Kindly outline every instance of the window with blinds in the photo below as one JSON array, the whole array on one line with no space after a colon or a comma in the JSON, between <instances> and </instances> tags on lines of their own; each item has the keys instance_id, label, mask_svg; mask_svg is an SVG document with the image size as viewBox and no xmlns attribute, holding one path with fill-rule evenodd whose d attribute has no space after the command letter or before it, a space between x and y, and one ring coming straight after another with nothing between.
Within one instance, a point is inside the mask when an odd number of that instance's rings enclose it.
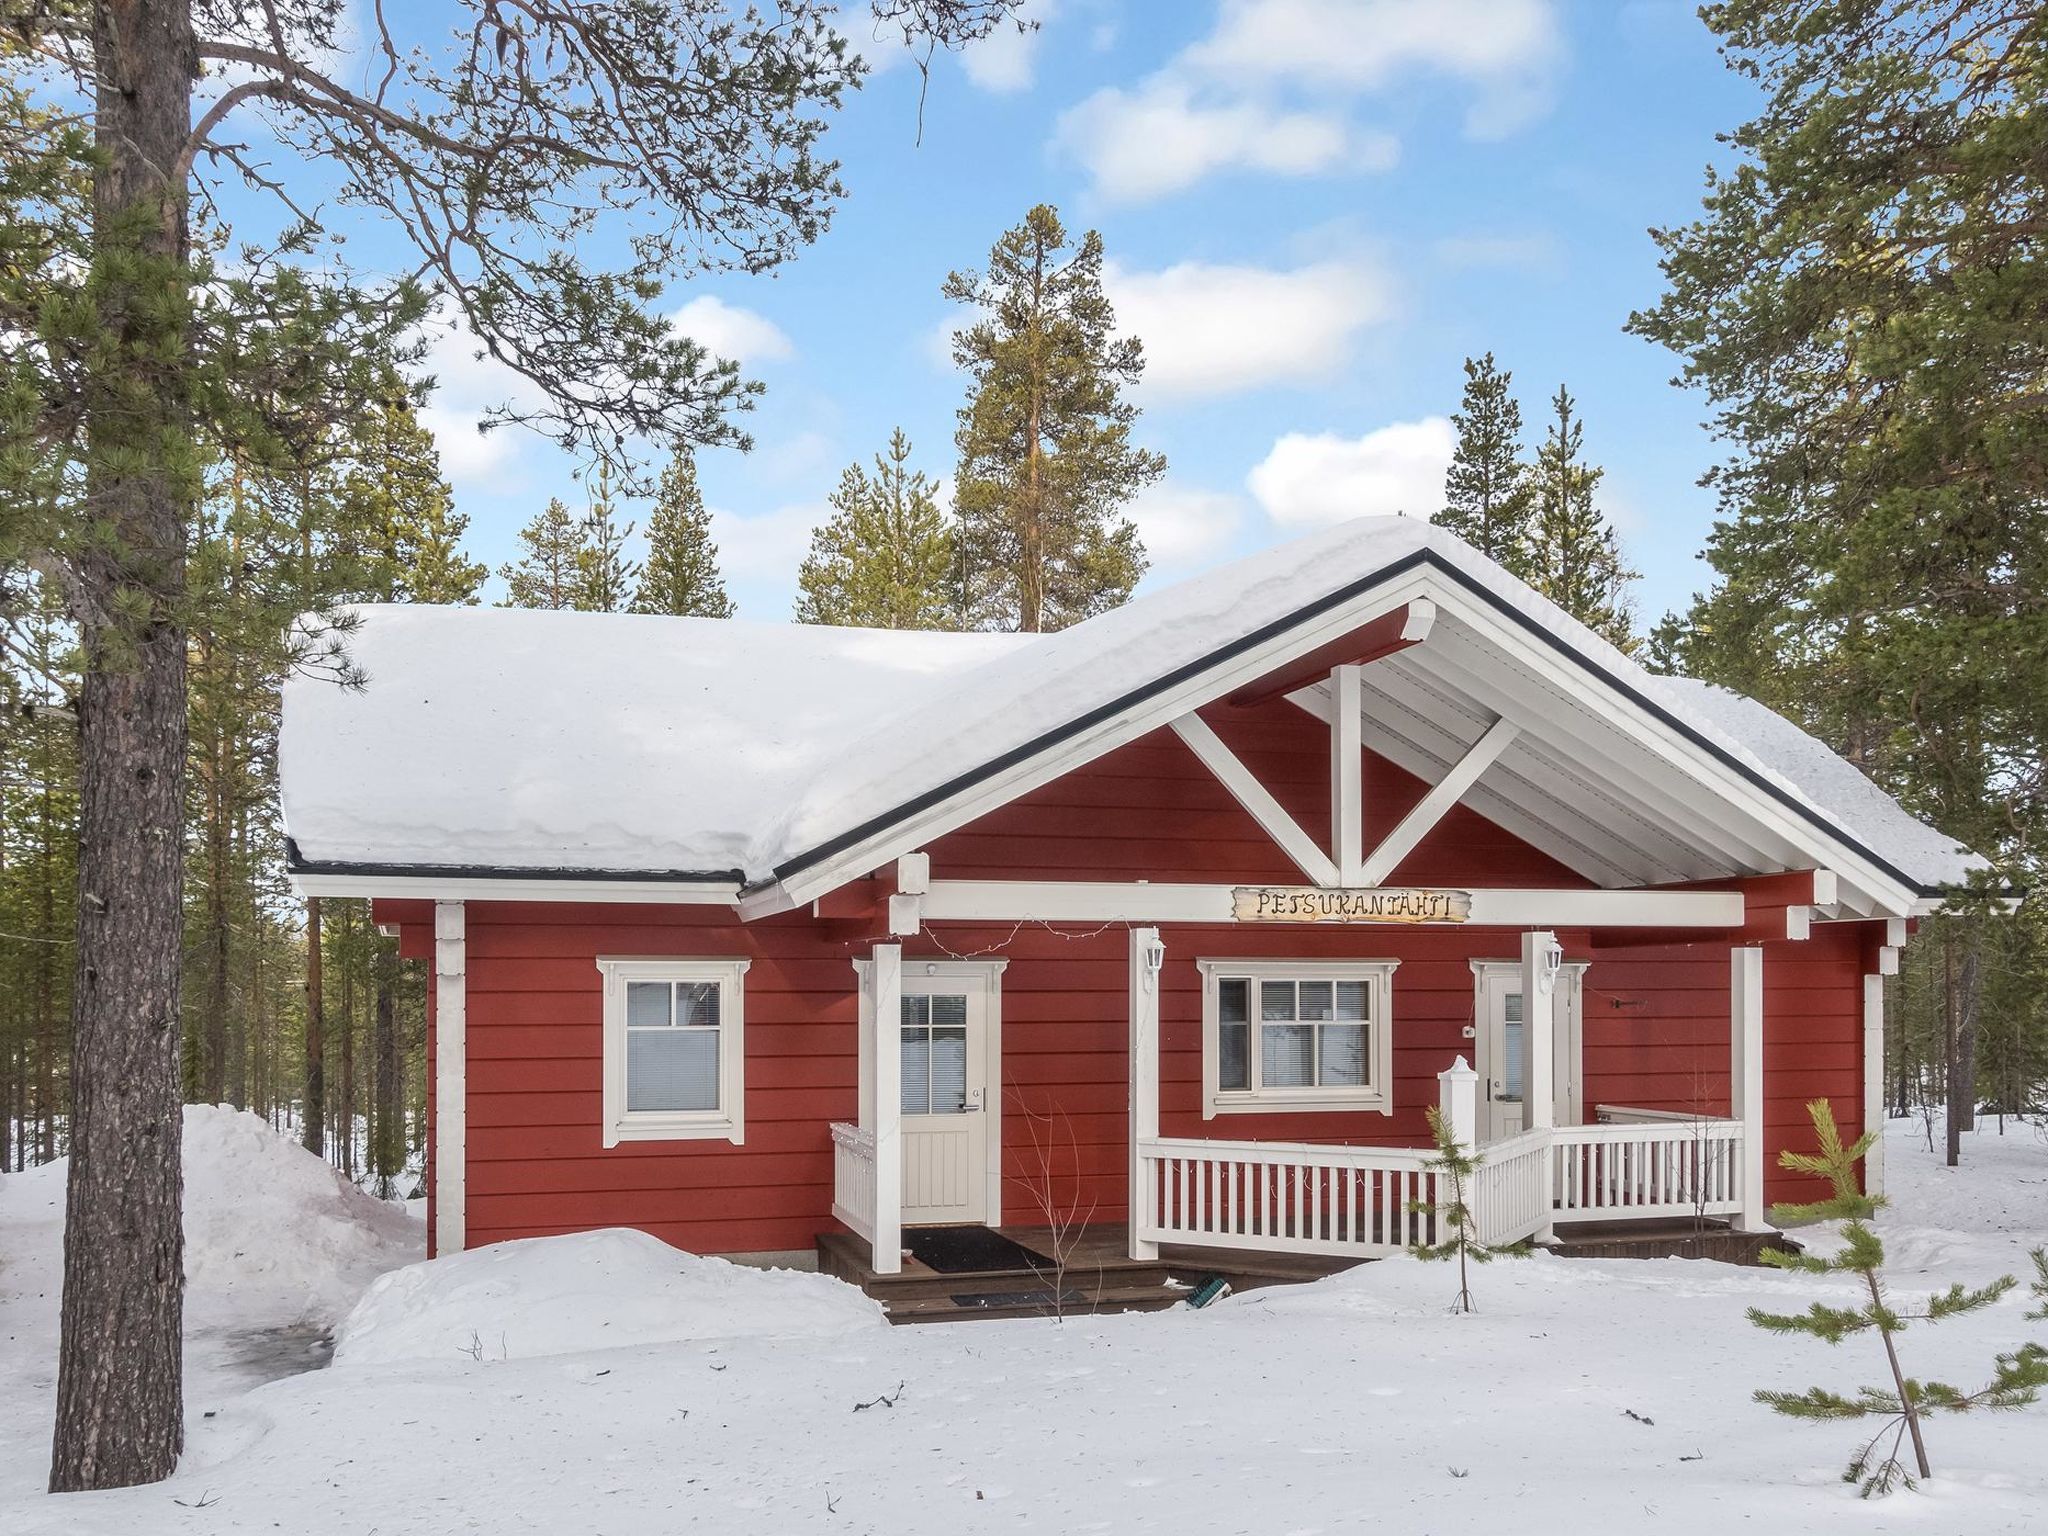
<instances>
[{"instance_id":1,"label":"window with blinds","mask_svg":"<svg viewBox=\"0 0 2048 1536\"><path fill-rule=\"evenodd\" d=\"M1205 1083L1208 1115L1235 1109L1386 1107L1389 1056L1387 1005L1394 962L1264 962L1205 960Z\"/></svg>"},{"instance_id":2,"label":"window with blinds","mask_svg":"<svg viewBox=\"0 0 2048 1536\"><path fill-rule=\"evenodd\" d=\"M901 1052L902 1094L900 1112L905 1115L947 1115L967 1112L967 999L964 993L938 993L901 997Z\"/></svg>"},{"instance_id":3,"label":"window with blinds","mask_svg":"<svg viewBox=\"0 0 2048 1536\"><path fill-rule=\"evenodd\" d=\"M745 960L599 960L605 991L605 1145L625 1140L723 1138L738 1142L742 1134L742 977L748 965Z\"/></svg>"}]
</instances>

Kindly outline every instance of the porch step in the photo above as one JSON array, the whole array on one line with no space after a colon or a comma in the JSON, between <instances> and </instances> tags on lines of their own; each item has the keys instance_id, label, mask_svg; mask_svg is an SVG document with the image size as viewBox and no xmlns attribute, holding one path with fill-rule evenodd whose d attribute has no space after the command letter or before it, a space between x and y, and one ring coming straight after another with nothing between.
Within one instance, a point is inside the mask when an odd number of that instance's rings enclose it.
<instances>
[{"instance_id":1,"label":"porch step","mask_svg":"<svg viewBox=\"0 0 2048 1536\"><path fill-rule=\"evenodd\" d=\"M977 1319L1073 1317L1115 1312L1163 1311L1187 1299L1188 1290L1156 1285L1077 1289L1069 1287L1067 1298L1060 1301L1049 1286L1035 1294L1023 1291L979 1293L964 1292L956 1296L883 1301L891 1323L900 1325Z\"/></svg>"},{"instance_id":2,"label":"porch step","mask_svg":"<svg viewBox=\"0 0 2048 1536\"><path fill-rule=\"evenodd\" d=\"M1767 1248L1798 1253L1800 1245L1776 1232L1740 1232L1719 1221L1700 1222L1682 1218L1668 1221L1575 1223L1559 1225L1550 1251L1566 1258L1697 1258L1753 1267L1763 1265L1761 1255Z\"/></svg>"},{"instance_id":3,"label":"porch step","mask_svg":"<svg viewBox=\"0 0 2048 1536\"><path fill-rule=\"evenodd\" d=\"M838 1230L817 1234L819 1270L858 1286L885 1306L892 1322L902 1324L1001 1317L1035 1317L1165 1309L1185 1300L1204 1279L1219 1275L1236 1291L1311 1280L1352 1267L1355 1260L1166 1246L1157 1260L1130 1260L1125 1227L1119 1224L1089 1231L1058 1246L1067 1256L1064 1268L1052 1265L1052 1234L1042 1229L1004 1227L1003 1233L1024 1248L1048 1257L1044 1268L1012 1268L964 1273L936 1272L908 1257L900 1274L875 1274L867 1244L850 1233Z\"/></svg>"}]
</instances>

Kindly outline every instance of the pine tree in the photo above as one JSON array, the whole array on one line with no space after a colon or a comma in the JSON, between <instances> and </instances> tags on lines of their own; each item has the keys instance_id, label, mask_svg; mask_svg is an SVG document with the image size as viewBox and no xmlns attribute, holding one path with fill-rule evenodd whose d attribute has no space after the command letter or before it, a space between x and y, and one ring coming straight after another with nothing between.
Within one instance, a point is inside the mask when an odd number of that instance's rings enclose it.
<instances>
[{"instance_id":1,"label":"pine tree","mask_svg":"<svg viewBox=\"0 0 2048 1536\"><path fill-rule=\"evenodd\" d=\"M960 621L954 536L938 506L935 485L925 474L908 469L912 444L898 427L885 454L876 454L872 478L858 462L847 468L829 502L835 510L829 522L813 531L810 550L801 567L795 617L799 622L904 629L956 628Z\"/></svg>"},{"instance_id":2,"label":"pine tree","mask_svg":"<svg viewBox=\"0 0 2048 1536\"><path fill-rule=\"evenodd\" d=\"M1787 1416L1823 1420L1880 1417L1885 1422L1850 1462L1844 1480L1858 1482L1865 1497L1889 1491L1900 1482L1914 1484L1899 1455L1909 1439L1918 1479L1932 1476L1921 1423L1930 1415L1979 1409L2014 1409L2034 1402L2048 1381L2048 1351L2031 1343L1996 1359L1991 1382L1974 1392L1906 1376L1894 1339L1913 1321L1935 1322L1990 1307L2017 1285L2009 1275L1973 1291L1959 1284L1929 1298L1924 1313L1901 1312L1889 1297L1883 1273L1885 1255L1881 1241L1866 1223L1883 1202L1860 1191L1857 1165L1875 1141L1876 1133L1868 1130L1851 1146L1843 1145L1830 1101L1817 1098L1807 1106L1818 1142L1818 1153L1781 1152L1779 1162L1787 1170L1827 1180L1832 1193L1820 1201L1774 1207L1771 1218L1784 1227L1834 1219L1844 1222L1842 1251L1831 1257L1773 1249L1763 1250L1762 1261L1776 1268L1816 1275L1854 1275L1869 1299L1851 1308L1815 1301L1804 1314L1779 1314L1752 1307L1747 1316L1759 1327L1781 1334L1804 1334L1834 1344L1873 1331L1882 1343L1891 1379L1889 1387L1864 1387L1853 1397L1819 1386L1800 1393L1759 1389L1754 1398ZM1888 1432L1890 1448L1879 1450Z\"/></svg>"},{"instance_id":3,"label":"pine tree","mask_svg":"<svg viewBox=\"0 0 2048 1536\"><path fill-rule=\"evenodd\" d=\"M626 556L625 547L635 528L631 522L618 522L611 492L608 466L600 461L592 500L581 526L581 543L575 555L570 607L588 612L618 612L626 610L641 567Z\"/></svg>"},{"instance_id":4,"label":"pine tree","mask_svg":"<svg viewBox=\"0 0 2048 1536\"><path fill-rule=\"evenodd\" d=\"M1687 670L1761 698L1842 753L1915 812L2000 866L1986 884L2038 890L2048 876L2048 604L2048 456L2041 453L2041 379L2048 374L2048 265L2037 259L2048 188L2038 169L2048 66L2038 7L1959 0L1818 11L1795 0L1749 0L1704 11L1729 65L1761 96L1756 116L1724 136L1730 161L1711 171L1697 222L1657 233L1667 293L1629 328L1683 355L1685 380L1703 391L1729 455L1709 473L1721 513L1706 551L1716 582L1685 616ZM1930 1091L1952 1106L1948 1155L1956 1158L1977 1090L1968 1043L1992 1014L1993 986L2022 999L2048 994L2048 948L1987 913L1927 945L1944 952L1919 1022L1938 1017L1949 1080ZM1962 986L1973 968L1945 962L1981 951L1982 989ZM1999 984L1996 967L2011 959L2025 970ZM2048 1021L2034 1004L2037 1050Z\"/></svg>"},{"instance_id":5,"label":"pine tree","mask_svg":"<svg viewBox=\"0 0 2048 1536\"><path fill-rule=\"evenodd\" d=\"M489 569L465 556L461 544L470 519L454 510L453 491L441 475L437 445L403 395L395 395L372 410L354 468L345 483L351 516L359 522L377 573L371 583L372 595L386 601L459 605L475 604Z\"/></svg>"},{"instance_id":6,"label":"pine tree","mask_svg":"<svg viewBox=\"0 0 2048 1536\"><path fill-rule=\"evenodd\" d=\"M584 545L584 531L563 502L552 498L543 510L521 529L517 536L523 551L518 561L501 566L498 574L507 586L507 595L499 607L557 610L574 608L579 594L579 557Z\"/></svg>"},{"instance_id":7,"label":"pine tree","mask_svg":"<svg viewBox=\"0 0 2048 1536\"><path fill-rule=\"evenodd\" d=\"M347 420L361 393L385 382L364 360L417 329L438 289L498 355L514 355L531 395L500 417L543 420L571 445L739 440L729 415L752 395L737 372L671 326L653 307L678 279L728 260L760 273L784 263L822 230L843 187L816 144L862 67L818 4L767 15L717 0L625 4L562 0L510 20L496 4L463 7L450 35L382 52L380 86L357 91L368 56L350 58L340 0L248 7L175 0L8 5L6 78L0 78L0 396L9 564L52 572L78 632L79 886L106 899L80 903L74 961L71 1144L51 1491L134 1485L167 1477L183 1446L180 1040L184 847L189 601L186 554L209 463L229 451L294 470L323 447L310 425ZM875 1L911 45L951 46L988 34L1009 8L970 0ZM359 219L387 244L392 281L364 280L340 248ZM200 80L226 69L238 83L194 106ZM242 147L261 137L269 168L244 165Z\"/></svg>"},{"instance_id":8,"label":"pine tree","mask_svg":"<svg viewBox=\"0 0 2048 1536\"><path fill-rule=\"evenodd\" d=\"M1114 338L1114 317L1101 286L1102 241L1092 230L1072 247L1054 208L1040 204L995 244L985 273L951 273L943 289L945 297L980 308L984 316L954 337L954 360L972 375L971 395L959 415L955 507L972 624L1034 632L1062 628L1125 602L1147 566L1136 528L1119 510L1136 492L1164 474L1165 459L1128 441L1138 411L1121 393L1143 373L1143 353L1137 338Z\"/></svg>"},{"instance_id":9,"label":"pine tree","mask_svg":"<svg viewBox=\"0 0 2048 1536\"><path fill-rule=\"evenodd\" d=\"M717 548L710 535L710 516L703 501L692 456L686 450L674 456L662 474L647 525L648 558L632 605L633 612L714 618L732 618L736 608L727 595L717 561Z\"/></svg>"},{"instance_id":10,"label":"pine tree","mask_svg":"<svg viewBox=\"0 0 2048 1536\"><path fill-rule=\"evenodd\" d=\"M1500 1256L1524 1256L1527 1249L1514 1245L1490 1245L1483 1241L1470 1201L1473 1182L1484 1161L1483 1153L1460 1142L1447 1116L1433 1105L1426 1112L1435 1155L1422 1165L1438 1174L1441 1183L1449 1188L1449 1200L1410 1202L1410 1214L1434 1216L1442 1237L1435 1244L1417 1241L1410 1245L1410 1253L1424 1261L1457 1260L1460 1285L1451 1310L1470 1314L1475 1308L1469 1285L1469 1264L1489 1262Z\"/></svg>"},{"instance_id":11,"label":"pine tree","mask_svg":"<svg viewBox=\"0 0 2048 1536\"><path fill-rule=\"evenodd\" d=\"M1477 360L1467 358L1463 364L1466 377L1460 410L1451 416L1458 438L1445 483L1445 505L1434 521L1516 576L1528 576L1534 500L1530 471L1521 459L1521 411L1510 390L1512 374L1497 368L1491 351Z\"/></svg>"},{"instance_id":12,"label":"pine tree","mask_svg":"<svg viewBox=\"0 0 2048 1536\"><path fill-rule=\"evenodd\" d=\"M1639 575L1626 566L1615 531L1595 505L1595 492L1605 471L1583 461L1583 423L1567 390L1561 385L1551 404L1555 414L1531 476L1534 509L1526 577L1535 588L1602 637L1626 651L1636 645L1628 587Z\"/></svg>"}]
</instances>

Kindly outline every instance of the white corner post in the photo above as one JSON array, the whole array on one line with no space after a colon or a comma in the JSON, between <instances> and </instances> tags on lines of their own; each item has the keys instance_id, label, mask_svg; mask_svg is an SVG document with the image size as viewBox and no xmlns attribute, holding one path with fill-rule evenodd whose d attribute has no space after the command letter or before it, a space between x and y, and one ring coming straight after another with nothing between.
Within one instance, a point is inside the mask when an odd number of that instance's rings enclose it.
<instances>
[{"instance_id":1,"label":"white corner post","mask_svg":"<svg viewBox=\"0 0 2048 1536\"><path fill-rule=\"evenodd\" d=\"M1881 1196L1884 1190L1885 1058L1884 1033L1884 978L1882 974L1866 974L1863 978L1863 1014L1864 1036L1863 1073L1863 1130L1878 1133L1863 1161L1864 1187L1866 1195Z\"/></svg>"},{"instance_id":2,"label":"white corner post","mask_svg":"<svg viewBox=\"0 0 2048 1536\"><path fill-rule=\"evenodd\" d=\"M875 1186L871 1265L877 1275L901 1272L902 1149L901 1128L901 946L893 944L875 945L868 971L873 1070L872 1083Z\"/></svg>"},{"instance_id":3,"label":"white corner post","mask_svg":"<svg viewBox=\"0 0 2048 1536\"><path fill-rule=\"evenodd\" d=\"M1147 1235L1157 1227L1155 1173L1144 1151L1159 1135L1159 979L1165 951L1157 927L1136 927L1130 931L1129 986L1129 1122L1128 1257L1133 1260L1157 1259L1158 1243Z\"/></svg>"},{"instance_id":4,"label":"white corner post","mask_svg":"<svg viewBox=\"0 0 2048 1536\"><path fill-rule=\"evenodd\" d=\"M1331 718L1330 723L1331 771L1331 858L1343 886L1367 884L1364 877L1362 752L1363 740L1361 666L1353 662L1337 666L1330 675Z\"/></svg>"},{"instance_id":5,"label":"white corner post","mask_svg":"<svg viewBox=\"0 0 2048 1536\"><path fill-rule=\"evenodd\" d=\"M1461 1054L1450 1067L1439 1073L1439 1111L1454 1141L1468 1152L1476 1146L1478 1074Z\"/></svg>"},{"instance_id":6,"label":"white corner post","mask_svg":"<svg viewBox=\"0 0 2048 1536\"><path fill-rule=\"evenodd\" d=\"M1738 947L1731 949L1731 1115L1742 1127L1738 1229L1752 1232L1766 1230L1764 1189L1765 1149L1763 1079L1763 950L1759 947Z\"/></svg>"},{"instance_id":7,"label":"white corner post","mask_svg":"<svg viewBox=\"0 0 2048 1536\"><path fill-rule=\"evenodd\" d=\"M466 913L463 901L436 901L434 910L435 1058L435 1135L434 1140L435 1252L438 1257L463 1252L466 1242Z\"/></svg>"},{"instance_id":8,"label":"white corner post","mask_svg":"<svg viewBox=\"0 0 2048 1536\"><path fill-rule=\"evenodd\" d=\"M1556 989L1561 973L1562 953L1554 932L1534 929L1523 933L1520 974L1523 1015L1524 1094L1525 1130L1550 1130L1555 1125L1555 1069ZM1547 1209L1543 1223L1533 1235L1536 1243L1549 1243L1554 1237L1554 1225ZM1546 1173L1545 1188L1550 1189L1553 1179Z\"/></svg>"}]
</instances>

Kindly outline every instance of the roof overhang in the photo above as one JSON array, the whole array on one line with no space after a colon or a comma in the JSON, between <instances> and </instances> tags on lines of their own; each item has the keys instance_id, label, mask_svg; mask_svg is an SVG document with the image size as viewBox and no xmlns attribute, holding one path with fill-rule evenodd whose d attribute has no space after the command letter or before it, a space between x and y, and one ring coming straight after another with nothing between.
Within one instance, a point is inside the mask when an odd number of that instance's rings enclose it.
<instances>
[{"instance_id":1,"label":"roof overhang","mask_svg":"<svg viewBox=\"0 0 2048 1536\"><path fill-rule=\"evenodd\" d=\"M1477 809L1603 887L1637 887L1809 868L1838 871L1846 913L1863 916L1904 915L1935 896L1793 792L1436 553L1424 548L1006 752L782 863L742 894L742 913L757 917L799 906L1188 713L1222 700L1268 696L1272 678L1296 681L1304 658L1327 658L1372 638L1370 745L1433 783L1500 717L1524 726L1509 759L1468 797ZM1624 759L1573 734L1592 726L1627 750ZM1303 707L1318 709L1321 691L1311 683L1289 693ZM1405 732L1386 722L1425 721ZM1427 634L1420 644L1406 639L1412 627ZM1545 708L1567 703L1569 719Z\"/></svg>"}]
</instances>

